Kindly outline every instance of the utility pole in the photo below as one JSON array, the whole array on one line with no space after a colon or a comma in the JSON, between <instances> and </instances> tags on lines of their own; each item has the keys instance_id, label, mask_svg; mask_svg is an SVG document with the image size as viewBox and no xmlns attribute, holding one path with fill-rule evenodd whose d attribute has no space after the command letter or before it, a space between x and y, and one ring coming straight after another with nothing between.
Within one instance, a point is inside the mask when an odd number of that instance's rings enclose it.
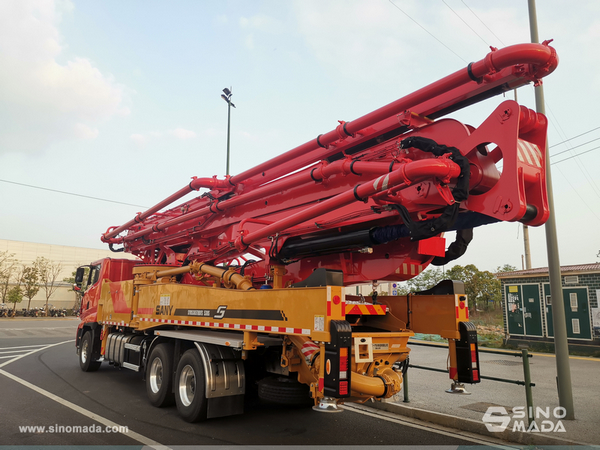
<instances>
[{"instance_id":1,"label":"utility pole","mask_svg":"<svg viewBox=\"0 0 600 450\"><path fill-rule=\"evenodd\" d=\"M531 258L530 246L529 233L529 228L526 224L522 224L523 228L524 250L524 269L532 269ZM518 102L517 97L517 89L514 89L514 98L515 102Z\"/></svg>"},{"instance_id":2,"label":"utility pole","mask_svg":"<svg viewBox=\"0 0 600 450\"><path fill-rule=\"evenodd\" d=\"M575 420L568 346L564 302L562 290L561 276L553 195L553 190L551 180L551 168L548 150L548 145L546 142L546 174L548 201L550 212L549 218L545 225L552 304L554 335L559 405L566 409L566 420ZM528 0L531 41L535 43L539 43L535 0ZM541 84L535 89L536 111L545 115L545 109L543 88Z\"/></svg>"}]
</instances>

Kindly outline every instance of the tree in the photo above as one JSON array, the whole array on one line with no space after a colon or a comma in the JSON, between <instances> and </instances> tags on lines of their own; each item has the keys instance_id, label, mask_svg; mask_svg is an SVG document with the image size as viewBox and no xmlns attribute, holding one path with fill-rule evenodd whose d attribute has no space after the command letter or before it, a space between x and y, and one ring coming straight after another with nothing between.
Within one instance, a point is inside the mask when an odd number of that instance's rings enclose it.
<instances>
[{"instance_id":1,"label":"tree","mask_svg":"<svg viewBox=\"0 0 600 450\"><path fill-rule=\"evenodd\" d=\"M13 309L13 313L16 309L16 304L21 302L23 299L23 295L20 286L17 285L9 289L7 295L7 299L6 299L8 303L12 303L14 304Z\"/></svg>"},{"instance_id":2,"label":"tree","mask_svg":"<svg viewBox=\"0 0 600 450\"><path fill-rule=\"evenodd\" d=\"M10 289L10 283L11 279L15 276L17 267L17 261L14 257L14 254L8 253L8 251L0 252L0 298L3 303L7 301L8 293Z\"/></svg>"},{"instance_id":3,"label":"tree","mask_svg":"<svg viewBox=\"0 0 600 450\"><path fill-rule=\"evenodd\" d=\"M441 269L437 268L429 268L417 276L411 279L406 281L405 285L398 288L398 295L407 295L408 293L426 290L434 286L443 280L447 278Z\"/></svg>"},{"instance_id":4,"label":"tree","mask_svg":"<svg viewBox=\"0 0 600 450\"><path fill-rule=\"evenodd\" d=\"M34 263L34 264L39 272L39 278L41 287L44 291L46 299L45 310L46 317L48 314L48 303L50 298L58 288L58 276L62 270L62 266L61 263L55 263L43 257L38 257Z\"/></svg>"},{"instance_id":5,"label":"tree","mask_svg":"<svg viewBox=\"0 0 600 450\"><path fill-rule=\"evenodd\" d=\"M75 292L76 298L75 303L73 307L73 311L77 311L80 309L82 297L86 287L82 285L80 290L75 290L74 286L77 269L72 272L71 277L63 278L62 281L67 283L72 286L69 290ZM83 279L85 284L88 278L90 269L85 266L84 271ZM81 264L76 267L81 267Z\"/></svg>"},{"instance_id":6,"label":"tree","mask_svg":"<svg viewBox=\"0 0 600 450\"><path fill-rule=\"evenodd\" d=\"M39 270L35 263L29 266L23 266L21 276L22 288L23 296L27 298L28 300L27 310L30 311L30 304L32 299L39 292L40 288L39 282L40 278Z\"/></svg>"},{"instance_id":7,"label":"tree","mask_svg":"<svg viewBox=\"0 0 600 450\"><path fill-rule=\"evenodd\" d=\"M489 311L491 304L495 310L500 305L501 299L501 284L494 274L488 271L479 271L476 266L471 264L464 266L457 265L453 267L446 272L447 277L456 280L464 281L465 287L465 293L467 294L471 307L470 311L475 313L479 310Z\"/></svg>"},{"instance_id":8,"label":"tree","mask_svg":"<svg viewBox=\"0 0 600 450\"><path fill-rule=\"evenodd\" d=\"M513 266L509 264L506 264L502 266L498 266L496 269L496 273L511 272L518 271L519 269L515 266Z\"/></svg>"}]
</instances>

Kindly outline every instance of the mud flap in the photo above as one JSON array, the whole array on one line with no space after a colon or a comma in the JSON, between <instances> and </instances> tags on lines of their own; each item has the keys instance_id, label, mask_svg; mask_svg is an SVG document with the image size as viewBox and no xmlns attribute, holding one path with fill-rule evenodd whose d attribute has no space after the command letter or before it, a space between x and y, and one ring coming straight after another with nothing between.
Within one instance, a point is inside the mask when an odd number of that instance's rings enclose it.
<instances>
[{"instance_id":1,"label":"mud flap","mask_svg":"<svg viewBox=\"0 0 600 450\"><path fill-rule=\"evenodd\" d=\"M470 322L460 322L459 325L460 340L456 340L457 374L459 383L480 383L479 361L476 326Z\"/></svg>"},{"instance_id":2,"label":"mud flap","mask_svg":"<svg viewBox=\"0 0 600 450\"><path fill-rule=\"evenodd\" d=\"M350 325L347 321L339 320L332 320L330 323L331 342L325 345L324 372L324 383L323 392L325 396L336 398L346 398L350 396L350 391L351 373L350 366L352 335L352 330Z\"/></svg>"}]
</instances>

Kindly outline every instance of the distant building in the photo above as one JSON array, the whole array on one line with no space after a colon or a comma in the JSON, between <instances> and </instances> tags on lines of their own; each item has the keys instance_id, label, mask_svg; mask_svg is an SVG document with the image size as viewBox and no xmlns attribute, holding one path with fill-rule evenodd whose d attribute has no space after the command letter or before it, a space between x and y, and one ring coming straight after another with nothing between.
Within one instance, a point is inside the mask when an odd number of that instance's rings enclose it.
<instances>
[{"instance_id":1,"label":"distant building","mask_svg":"<svg viewBox=\"0 0 600 450\"><path fill-rule=\"evenodd\" d=\"M537 342L552 342L554 335L552 316L553 302L551 294L548 267L501 273L496 275L501 280L505 331L510 344L522 341ZM561 266L561 275L568 339L570 344L577 345L595 344L600 346L600 310L598 302L600 295L600 264Z\"/></svg>"},{"instance_id":2,"label":"distant building","mask_svg":"<svg viewBox=\"0 0 600 450\"><path fill-rule=\"evenodd\" d=\"M77 267L106 257L136 259L129 253L114 253L107 249L105 250L46 244L6 240L0 239L0 252L9 251L21 264L30 265L39 257L44 257L55 263L61 263L62 271L59 275L59 286L48 302L58 308L71 309L77 300L71 284L61 281L65 278L70 278ZM45 306L46 298L42 287L37 295L31 300L31 307ZM24 299L21 303L16 305L18 310L27 307L28 299Z\"/></svg>"}]
</instances>

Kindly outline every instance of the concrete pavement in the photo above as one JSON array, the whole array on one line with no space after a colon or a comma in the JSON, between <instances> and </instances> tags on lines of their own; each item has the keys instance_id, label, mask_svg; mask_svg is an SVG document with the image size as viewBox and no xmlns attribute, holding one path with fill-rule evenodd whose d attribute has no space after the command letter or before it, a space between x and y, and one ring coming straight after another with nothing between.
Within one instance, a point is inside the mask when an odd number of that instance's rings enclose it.
<instances>
[{"instance_id":1,"label":"concrete pavement","mask_svg":"<svg viewBox=\"0 0 600 450\"><path fill-rule=\"evenodd\" d=\"M526 407L525 387L514 384L485 380L478 384L465 386L470 395L450 394L443 392L451 387L448 374L413 368L408 370L408 389L409 403L404 402L402 393L391 401L371 403L372 406L423 420L524 444L567 445L571 444L600 445L600 358L570 357L570 364L576 420L565 420L560 418L562 412L559 408L556 379L556 360L553 354L534 353L530 361L533 400L537 428L524 432L522 426L528 428L527 418L522 419L513 413L513 408ZM482 375L524 381L522 358L512 356L513 350L506 353L480 353L480 370ZM447 367L447 348L412 345L408 342L411 349L410 364L442 369ZM511 420L504 432L489 432L482 419L489 407L504 408ZM499 417L496 422L487 424L499 425L502 421Z\"/></svg>"}]
</instances>

